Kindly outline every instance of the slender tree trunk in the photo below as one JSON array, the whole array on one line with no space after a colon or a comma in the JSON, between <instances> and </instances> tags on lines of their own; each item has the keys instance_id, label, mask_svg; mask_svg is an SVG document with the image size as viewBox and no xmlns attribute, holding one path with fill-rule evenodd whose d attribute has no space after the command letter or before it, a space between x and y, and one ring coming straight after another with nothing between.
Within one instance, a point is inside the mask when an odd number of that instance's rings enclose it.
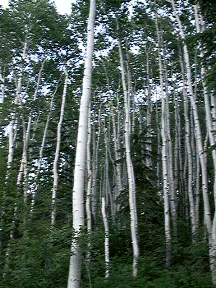
<instances>
[{"instance_id":1,"label":"slender tree trunk","mask_svg":"<svg viewBox=\"0 0 216 288\"><path fill-rule=\"evenodd\" d=\"M164 223L165 227L166 249L166 267L170 267L171 263L171 241L170 222L169 201L169 192L168 173L168 169L167 148L166 125L166 114L165 116L166 110L165 97L163 87L164 86L163 81L162 64L160 46L160 37L159 33L157 15L157 10L156 12L155 23L156 27L158 42L158 46L159 68L160 77L161 99L162 104L161 119L161 125L162 147L162 163L163 181L163 185L164 207Z\"/></svg>"},{"instance_id":2,"label":"slender tree trunk","mask_svg":"<svg viewBox=\"0 0 216 288\"><path fill-rule=\"evenodd\" d=\"M138 238L138 226L137 215L136 202L135 179L134 172L130 151L130 99L129 94L126 87L125 74L122 51L120 40L118 41L119 51L120 62L121 70L122 82L124 97L125 122L125 137L126 157L127 171L129 186L129 204L130 208L131 228L131 233L133 249L133 276L136 277L137 275L137 270L139 253Z\"/></svg>"},{"instance_id":3,"label":"slender tree trunk","mask_svg":"<svg viewBox=\"0 0 216 288\"><path fill-rule=\"evenodd\" d=\"M119 103L118 94L117 92L116 98L117 104L116 102L117 112L117 126L116 123L116 118L115 116L116 110L114 110L112 98L110 101L111 103L111 108L112 126L113 138L114 150L115 158L114 167L115 165L114 169L116 172L116 188L112 190L114 190L115 191L114 196L114 200L116 201L122 189L121 169L121 164L120 159L121 161L120 145L120 125L119 120L120 122L119 111ZM105 69L105 73L107 82L108 90L109 92L110 90L109 81L106 69L106 66ZM115 213L119 210L119 206L117 203L116 206Z\"/></svg>"},{"instance_id":4,"label":"slender tree trunk","mask_svg":"<svg viewBox=\"0 0 216 288\"><path fill-rule=\"evenodd\" d=\"M104 174L103 189L101 192L102 196L101 197L101 211L104 225L105 235L104 247L105 249L105 278L108 278L109 276L109 227L106 210L108 199L110 193L109 180L109 176L108 169L109 171L108 160L108 142L106 129L104 126L105 144L105 157ZM111 210L112 212L112 204L113 206L112 200L110 200Z\"/></svg>"},{"instance_id":5,"label":"slender tree trunk","mask_svg":"<svg viewBox=\"0 0 216 288\"><path fill-rule=\"evenodd\" d=\"M178 23L180 36L183 42L184 60L186 68L186 70L188 85L190 96L191 103L193 111L194 120L195 126L195 132L200 161L201 166L202 180L202 188L204 205L205 221L208 233L208 237L210 245L211 245L211 230L212 230L210 210L208 194L208 186L207 173L205 157L205 153L203 148L202 137L199 119L197 106L193 90L191 71L191 67L190 65L188 49L186 43L185 37L181 21L176 9L175 5L174 0L170 0L173 8L174 14Z\"/></svg>"},{"instance_id":6,"label":"slender tree trunk","mask_svg":"<svg viewBox=\"0 0 216 288\"><path fill-rule=\"evenodd\" d=\"M69 271L68 282L67 288L80 288L81 278L81 265L82 253L78 238L80 232L84 225L84 178L86 159L87 142L88 120L88 112L90 101L91 92L92 68L92 61L94 46L94 26L96 7L96 0L90 0L90 7L87 31L87 52L85 62L83 82L83 87L81 100L80 105L80 109L78 131L76 152L75 163L74 176L72 208L73 220L73 227L75 234L74 238L72 239L71 252Z\"/></svg>"},{"instance_id":7,"label":"slender tree trunk","mask_svg":"<svg viewBox=\"0 0 216 288\"><path fill-rule=\"evenodd\" d=\"M106 205L105 198L106 197L102 196L101 203L101 209L103 220L105 232L105 240L104 244L105 250L105 278L108 278L109 276L109 230L108 221L106 213Z\"/></svg>"},{"instance_id":8,"label":"slender tree trunk","mask_svg":"<svg viewBox=\"0 0 216 288\"><path fill-rule=\"evenodd\" d=\"M86 206L87 224L87 230L89 235L92 229L91 209L91 196L92 178L91 159L90 147L91 141L91 108L89 105L88 127L88 131L87 150L87 185ZM90 247L90 242L89 244L89 249Z\"/></svg>"},{"instance_id":9,"label":"slender tree trunk","mask_svg":"<svg viewBox=\"0 0 216 288\"><path fill-rule=\"evenodd\" d=\"M205 82L205 78L206 72L203 64L201 62L201 78L203 89L205 107L206 117L206 124L209 138L211 147L216 145L216 141L215 136L213 133L213 129L214 129L213 125L212 114L216 114L216 110L211 113L210 103L210 99L207 91L207 87ZM212 225L212 242L210 248L210 264L212 275L213 284L215 284L216 286L216 212L215 210ZM216 150L212 148L212 155L214 171L214 184L213 188L214 196L214 207L216 207ZM198 4L194 5L194 6L196 25L197 33L201 33L199 17L200 16L198 10ZM203 60L204 54L201 47L200 55ZM213 105L212 109L216 108Z\"/></svg>"},{"instance_id":10,"label":"slender tree trunk","mask_svg":"<svg viewBox=\"0 0 216 288\"><path fill-rule=\"evenodd\" d=\"M182 73L183 87L184 107L185 128L185 135L186 143L187 151L186 149L187 154L188 164L188 191L190 210L191 227L192 233L192 241L195 242L196 238L196 234L198 229L197 224L195 210L194 198L192 185L193 179L192 156L190 140L190 128L188 112L188 100L185 85L185 81L184 74L185 76L184 66L180 55L180 61Z\"/></svg>"},{"instance_id":11,"label":"slender tree trunk","mask_svg":"<svg viewBox=\"0 0 216 288\"><path fill-rule=\"evenodd\" d=\"M56 215L56 200L58 185L58 163L60 150L61 140L61 131L64 114L65 105L67 89L68 77L68 73L65 67L65 78L63 92L62 99L60 116L57 129L57 140L56 147L55 156L53 164L53 179L52 198L52 206L51 221L51 225L54 226L55 225Z\"/></svg>"},{"instance_id":12,"label":"slender tree trunk","mask_svg":"<svg viewBox=\"0 0 216 288\"><path fill-rule=\"evenodd\" d=\"M167 161L168 167L167 166L169 188L170 200L170 204L172 220L173 228L173 235L176 242L177 238L177 221L176 200L176 192L174 188L174 184L173 167L173 153L171 136L170 127L170 119L169 102L168 91L167 76L167 72L166 61L164 58L165 82L166 91L165 102L165 114L164 112L165 120L165 130L167 145L167 157L168 163ZM163 73L163 71L160 72ZM164 52L164 47L163 50Z\"/></svg>"}]
</instances>

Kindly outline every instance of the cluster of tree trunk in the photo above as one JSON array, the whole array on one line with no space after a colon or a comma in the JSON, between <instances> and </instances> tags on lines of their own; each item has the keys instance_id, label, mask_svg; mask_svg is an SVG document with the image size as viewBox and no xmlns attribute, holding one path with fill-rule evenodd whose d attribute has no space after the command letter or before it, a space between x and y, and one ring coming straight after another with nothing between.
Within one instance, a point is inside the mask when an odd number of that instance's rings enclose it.
<instances>
[{"instance_id":1,"label":"cluster of tree trunk","mask_svg":"<svg viewBox=\"0 0 216 288\"><path fill-rule=\"evenodd\" d=\"M129 1L77 1L72 7L70 15L59 15L52 2L47 0L31 1L12 0L8 9L0 9L0 31L2 36L0 42L0 119L1 123L0 138L0 218L0 261L2 282L8 287L15 281L12 275L14 269L25 271L24 276L16 276L24 287L34 265L29 260L38 248L38 243L42 242L44 246L33 262L43 263L45 271L49 271L58 256L58 247L68 250L61 262L68 275L67 288L82 287L83 269L86 269L91 288L92 271L91 263L95 262L95 244L92 237L100 230L103 244L103 272L106 279L110 277L110 263L115 255L112 243L112 233L124 233L127 239L121 245L132 252L132 274L135 279L139 273L139 259L147 250L147 241L155 252L159 246L156 240L146 240L157 228L155 222L164 229L160 245L166 247L162 262L168 268L173 265L173 251L183 239L181 224L185 221L187 244L195 247L199 242L207 243L209 264L213 285L216 285L216 121L215 80L213 76L215 71L215 19L203 1ZM210 1L211 9L215 9L214 2Z\"/></svg>"}]
</instances>

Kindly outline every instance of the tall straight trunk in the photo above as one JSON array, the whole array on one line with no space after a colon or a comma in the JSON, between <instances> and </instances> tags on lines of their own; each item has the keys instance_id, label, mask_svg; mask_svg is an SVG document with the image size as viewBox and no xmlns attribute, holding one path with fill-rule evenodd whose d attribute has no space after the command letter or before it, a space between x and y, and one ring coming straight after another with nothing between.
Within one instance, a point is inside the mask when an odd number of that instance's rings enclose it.
<instances>
[{"instance_id":1,"label":"tall straight trunk","mask_svg":"<svg viewBox=\"0 0 216 288\"><path fill-rule=\"evenodd\" d=\"M193 175L192 156L190 140L190 128L188 112L188 101L185 84L185 79L184 74L185 76L184 66L180 55L181 72L182 72L183 87L184 107L185 128L185 133L186 145L187 151L186 149L188 164L188 188L187 186L188 191L189 203L190 210L191 228L192 236L192 240L194 243L196 239L196 235L198 228L197 223L199 222L196 220L195 207L194 198L192 185L193 181Z\"/></svg>"},{"instance_id":2,"label":"tall straight trunk","mask_svg":"<svg viewBox=\"0 0 216 288\"><path fill-rule=\"evenodd\" d=\"M109 230L108 221L106 213L106 205L105 198L106 197L102 196L101 201L101 209L103 220L105 232L105 240L104 244L105 250L105 278L108 278L109 276Z\"/></svg>"},{"instance_id":3,"label":"tall straight trunk","mask_svg":"<svg viewBox=\"0 0 216 288\"><path fill-rule=\"evenodd\" d=\"M216 142L216 139L214 134L213 133L214 128L213 126L213 122L212 115L216 114L215 108L214 104L212 107L212 111L211 112L210 103L210 98L207 91L207 85L206 87L205 77L206 73L204 65L201 62L201 78L203 89L205 107L206 117L206 123L210 144L211 146L215 146ZM210 264L212 275L212 279L214 284L216 285L216 212L215 210L212 225L212 241L210 249ZM204 27L202 17L199 13L198 8L199 8L197 3L194 7L196 25L197 33L200 33L204 31ZM216 150L212 148L212 155L214 171L214 184L213 188L214 198L214 206L216 209ZM204 54L201 47L200 50L201 48L200 54L202 60L204 56ZM202 30L201 32L200 23L200 17L201 19Z\"/></svg>"},{"instance_id":4,"label":"tall straight trunk","mask_svg":"<svg viewBox=\"0 0 216 288\"><path fill-rule=\"evenodd\" d=\"M63 91L62 98L61 107L60 116L57 129L57 141L56 145L55 156L53 164L53 179L52 198L52 205L51 220L51 224L52 226L55 225L56 215L56 200L58 185L58 163L60 150L61 140L61 130L63 121L65 105L67 89L68 79L68 73L65 67L65 78Z\"/></svg>"},{"instance_id":5,"label":"tall straight trunk","mask_svg":"<svg viewBox=\"0 0 216 288\"><path fill-rule=\"evenodd\" d=\"M108 278L109 276L109 227L107 215L106 210L108 199L110 192L109 178L109 174L108 172L109 168L108 163L109 163L108 158L108 141L106 129L104 126L105 142L105 157L104 174L103 189L101 192L101 211L104 225L105 235L104 245L105 253L105 278ZM113 206L112 200L110 200L111 210L112 212L112 204Z\"/></svg>"},{"instance_id":6,"label":"tall straight trunk","mask_svg":"<svg viewBox=\"0 0 216 288\"><path fill-rule=\"evenodd\" d=\"M169 1L171 2L173 9L178 25L180 36L183 42L183 53L186 70L187 79L190 96L191 105L193 110L193 114L195 127L195 132L200 161L201 166L202 180L202 189L204 206L205 220L206 226L208 233L208 237L210 245L211 245L211 238L212 228L211 221L210 208L208 194L208 189L207 170L203 146L202 139L202 135L200 125L198 112L197 105L193 90L191 71L188 48L186 42L184 33L181 21L176 9L175 5L174 0Z\"/></svg>"},{"instance_id":7,"label":"tall straight trunk","mask_svg":"<svg viewBox=\"0 0 216 288\"><path fill-rule=\"evenodd\" d=\"M96 8L96 0L90 0L90 7L87 31L87 50L85 62L83 81L82 95L80 105L80 109L77 142L75 162L74 177L73 192L72 207L73 223L73 227L75 234L74 238L72 240L70 261L68 281L67 288L80 288L81 281L82 257L82 253L81 248L79 242L79 233L84 225L84 177L86 161L87 143L88 121L88 112L91 94L92 72L92 61L94 46L94 27Z\"/></svg>"},{"instance_id":8,"label":"tall straight trunk","mask_svg":"<svg viewBox=\"0 0 216 288\"><path fill-rule=\"evenodd\" d=\"M88 234L87 235L88 240L87 241L86 263L87 272L89 276L90 286L91 288L91 276L90 272L91 262L91 236L92 226L91 207L91 202L92 182L92 178L91 159L91 153L90 149L91 145L91 105L89 105L88 120L88 130L87 149L87 182L86 201L86 214L87 230Z\"/></svg>"},{"instance_id":9,"label":"tall straight trunk","mask_svg":"<svg viewBox=\"0 0 216 288\"><path fill-rule=\"evenodd\" d=\"M92 178L91 159L90 147L91 141L91 108L89 104L89 108L88 125L88 131L87 150L87 184L86 203L86 208L87 226L87 230L89 235L92 229L91 209L91 196ZM89 245L88 245L90 249L90 244L91 243L88 243Z\"/></svg>"},{"instance_id":10,"label":"tall straight trunk","mask_svg":"<svg viewBox=\"0 0 216 288\"><path fill-rule=\"evenodd\" d=\"M121 45L120 40L118 42L120 62L121 70L122 82L124 97L125 125L125 130L124 134L125 138L126 158L127 169L127 173L129 185L129 202L130 210L131 228L131 232L133 251L133 276L136 277L137 275L137 270L139 253L138 238L138 224L137 217L136 198L135 179L133 165L131 157L130 148L130 99L128 91L126 86L125 73L123 58Z\"/></svg>"},{"instance_id":11,"label":"tall straight trunk","mask_svg":"<svg viewBox=\"0 0 216 288\"><path fill-rule=\"evenodd\" d=\"M168 167L167 152L167 148L166 125L166 114L165 116L166 110L165 97L163 88L164 84L163 82L162 63L161 57L160 40L160 39L157 16L157 11L156 13L155 22L157 34L158 42L158 46L159 68L160 77L161 99L162 104L161 119L161 126L162 148L162 164L163 182L163 186L164 208L164 224L165 228L166 248L166 266L170 268L171 262L171 241L170 222L169 201L169 193L168 172Z\"/></svg>"},{"instance_id":12,"label":"tall straight trunk","mask_svg":"<svg viewBox=\"0 0 216 288\"><path fill-rule=\"evenodd\" d=\"M177 240L177 221L176 200L176 192L174 188L174 184L173 167L173 153L171 136L170 127L170 118L169 103L168 90L168 86L167 82L168 80L167 73L166 60L164 56L164 70L165 70L164 74L166 91L166 95L164 100L165 102L165 111L164 115L165 119L165 125L166 129L165 130L167 145L167 157L168 163L167 161L168 167L167 165L168 179L169 186L170 204L171 212L173 228L173 235L175 240ZM159 36L159 32L158 30L158 34ZM163 71L160 72L163 73ZM160 46L160 41L159 44Z\"/></svg>"},{"instance_id":13,"label":"tall straight trunk","mask_svg":"<svg viewBox=\"0 0 216 288\"><path fill-rule=\"evenodd\" d=\"M157 153L158 157L156 169L157 183L157 191L159 192L161 189L161 184L163 181L161 177L161 172L160 174L161 169L161 165L159 157L161 157L158 155L161 155L161 134L160 136L161 132L160 134L161 127L159 125L156 127L157 139ZM160 123L159 118L158 105L158 101L156 101L156 123Z\"/></svg>"}]
</instances>

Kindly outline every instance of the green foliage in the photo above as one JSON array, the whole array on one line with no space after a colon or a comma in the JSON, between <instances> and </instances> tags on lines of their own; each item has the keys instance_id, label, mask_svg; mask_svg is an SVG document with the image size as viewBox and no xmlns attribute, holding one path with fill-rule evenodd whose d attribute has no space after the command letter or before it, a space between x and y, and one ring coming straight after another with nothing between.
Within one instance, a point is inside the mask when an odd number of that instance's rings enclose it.
<instances>
[{"instance_id":1,"label":"green foliage","mask_svg":"<svg viewBox=\"0 0 216 288\"><path fill-rule=\"evenodd\" d=\"M27 288L32 287L51 288L66 287L68 274L71 240L73 236L72 225L71 188L73 184L73 175L77 129L83 70L81 50L79 43L86 41L86 21L89 10L89 0L84 1L80 0L73 4L70 18L58 14L52 1L15 0L10 2L10 9L0 9L0 74L4 79L5 97L0 110L1 131L0 164L0 242L0 274L2 287L16 287ZM129 0L107 1L97 1L97 10L94 65L93 74L92 121L97 139L100 120L109 138L109 184L111 188L111 196L116 185L115 172L116 163L125 165L123 94L122 90L118 48L114 40L120 39L125 61L126 73L130 72L132 93L134 104L131 108L135 118L135 125L131 139L131 152L135 175L140 254L137 279L132 278L132 251L127 180L123 179L123 188L115 202L120 208L116 215L115 223L111 219L110 199L107 200L107 212L109 220L110 264L110 279L104 279L105 268L104 259L104 229L98 203L98 220L89 236L85 228L80 234L83 261L82 274L82 287L147 287L151 288L178 287L211 287L211 281L209 271L208 246L203 240L204 228L200 226L197 244L191 244L191 226L187 213L186 184L183 188L177 183L178 226L178 239L172 243L172 267L168 270L164 268L165 250L163 196L157 184L162 185L161 173L156 179L156 167L161 168L159 144L160 140L160 103L152 102L151 118L152 116L151 137L147 136L149 127L146 127L147 91L149 86L151 95L155 97L159 82L157 43L154 19L156 3L139 1L135 5L133 13L129 18ZM206 132L205 115L203 106L203 89L199 76L201 62L207 67L206 79L209 93L216 92L215 37L215 6L212 0L206 5L205 1L200 1L201 9L207 24L206 30L198 36L194 31L190 1L175 1L182 12L180 17L184 25L191 63L194 85L196 89L198 110L204 139ZM176 36L176 28L170 18L171 6L166 0L157 1L159 16L159 25L163 42L163 64L167 64L168 88L172 87L169 97L171 132L172 141L175 136L175 108L174 97L178 97L178 103L180 112L182 157L186 159L185 152L183 105L181 90L173 81L172 76L182 86L179 58L179 50L182 46ZM60 155L58 164L59 179L56 203L56 226L51 228L51 195L53 180L52 166L56 144L56 131L59 118L63 85L63 68L66 64L69 77L66 105L62 130ZM24 181L18 188L16 184L23 151L23 134L31 114L33 124L38 121L37 126L31 129L28 150L27 168L28 190L27 203L23 201ZM18 118L12 167L7 172L7 162L8 140L3 131L14 117ZM52 95L56 89L46 141L43 153L43 164L37 179L34 178L38 164L39 153ZM112 137L113 129L110 113L112 109L119 121L120 160L115 161ZM212 145L207 152L210 206L214 212L213 185L213 164L211 156ZM102 131L99 140L97 186L98 192L105 156L105 151ZM39 72L44 59L44 66L36 100L32 102L34 95ZM19 76L21 80L22 107L15 102ZM10 249L7 276L3 277L8 247ZM200 223L203 222L203 203L201 198L200 203ZM200 44L205 54L202 60L198 57ZM30 211L33 196L30 189L35 192L33 212ZM152 162L152 167L147 167L145 161L148 156ZM23 48L26 40L27 45L26 56L22 58ZM151 144L152 151L146 151L146 144ZM184 173L186 180L188 171L185 165ZM174 95L174 90L179 92ZM117 32L117 20L119 27Z\"/></svg>"},{"instance_id":2,"label":"green foliage","mask_svg":"<svg viewBox=\"0 0 216 288\"><path fill-rule=\"evenodd\" d=\"M151 256L146 256L141 258L139 262L138 275L136 279L133 278L131 274L131 263L126 261L122 262L119 258L115 259L111 262L110 271L110 276L107 280L101 277L95 277L91 284L91 288L92 287L99 288L113 287L124 288L138 287L159 288L173 287L171 288L188 288L211 287L211 278L209 273L203 273L191 271L189 266L178 266L174 267L170 270L165 269L159 266L157 262L153 260ZM90 284L89 282L83 282L83 287L87 288Z\"/></svg>"}]
</instances>

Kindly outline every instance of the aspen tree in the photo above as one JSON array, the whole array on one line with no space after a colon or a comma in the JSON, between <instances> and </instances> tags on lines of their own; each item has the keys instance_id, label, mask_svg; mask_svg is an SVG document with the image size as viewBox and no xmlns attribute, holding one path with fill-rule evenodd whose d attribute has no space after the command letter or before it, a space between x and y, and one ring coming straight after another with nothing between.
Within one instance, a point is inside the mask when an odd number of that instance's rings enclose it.
<instances>
[{"instance_id":1,"label":"aspen tree","mask_svg":"<svg viewBox=\"0 0 216 288\"><path fill-rule=\"evenodd\" d=\"M114 105L112 99L110 101L111 109L112 127L114 150L115 159L114 164L115 167L114 168L116 172L116 186L114 198L116 201L122 190L121 168L121 164L120 141L120 112L118 108L117 109L117 126L116 123L116 119L115 115L116 111L114 109ZM110 90L109 79L107 73L106 66L105 68L105 72L108 90L109 92ZM118 91L116 94L117 107L119 107L119 100ZM119 204L117 204L115 214L119 209Z\"/></svg>"},{"instance_id":2,"label":"aspen tree","mask_svg":"<svg viewBox=\"0 0 216 288\"><path fill-rule=\"evenodd\" d=\"M89 105L88 124L88 131L87 150L87 186L86 201L86 205L87 223L87 229L88 233L90 233L92 228L91 209L91 196L92 178L91 159L90 147L91 141L91 106ZM89 244L89 249L90 247L90 242Z\"/></svg>"},{"instance_id":3,"label":"aspen tree","mask_svg":"<svg viewBox=\"0 0 216 288\"><path fill-rule=\"evenodd\" d=\"M124 98L125 123L124 131L125 140L126 156L127 174L129 186L129 201L130 211L131 229L131 233L133 249L133 276L136 277L137 275L137 270L139 254L138 237L138 222L137 217L136 198L135 179L133 165L131 157L130 148L130 111L130 101L129 92L127 89L125 77L125 70L124 66L122 50L120 40L118 40L118 44L121 70L122 82Z\"/></svg>"},{"instance_id":4,"label":"aspen tree","mask_svg":"<svg viewBox=\"0 0 216 288\"><path fill-rule=\"evenodd\" d=\"M52 207L51 220L51 224L52 226L55 225L56 213L56 200L58 185L58 162L60 150L61 140L61 131L64 114L65 105L67 89L68 79L68 73L65 67L65 77L64 86L63 90L61 107L60 116L57 128L57 140L55 154L53 165L53 179L52 198Z\"/></svg>"},{"instance_id":5,"label":"aspen tree","mask_svg":"<svg viewBox=\"0 0 216 288\"><path fill-rule=\"evenodd\" d=\"M164 90L163 86L164 86L163 82L162 63L161 55L160 42L160 38L158 25L157 14L157 10L156 13L155 22L158 41L158 46L159 68L160 79L161 97L162 106L161 117L161 126L162 148L161 150L162 154L162 163L163 183L163 187L164 209L164 224L165 228L166 248L166 266L170 268L171 262L171 236L170 227L169 196L169 192L168 173L167 168L168 170L167 157L167 143L166 130L165 132L166 126L165 127L166 122L165 118L166 119L165 115L166 111Z\"/></svg>"},{"instance_id":6,"label":"aspen tree","mask_svg":"<svg viewBox=\"0 0 216 288\"><path fill-rule=\"evenodd\" d=\"M213 223L211 223L211 216L209 203L208 192L207 167L206 169L207 164L203 146L202 139L201 131L198 114L192 83L191 70L188 50L186 42L182 24L179 16L177 12L174 0L170 0L179 28L179 32L180 36L183 41L184 60L186 68L187 74L188 88L189 88L191 104L193 109L195 126L195 130L198 150L199 152L199 157L201 166L202 178L202 187L204 207L204 219L207 230L208 235L209 247L210 265L212 277L213 284L216 285L216 225L216 213L213 219ZM208 100L205 105L207 115L207 129L209 129L211 125L210 124L210 119L208 104ZM201 71L201 77L203 76ZM205 95L205 89L204 92Z\"/></svg>"},{"instance_id":7,"label":"aspen tree","mask_svg":"<svg viewBox=\"0 0 216 288\"><path fill-rule=\"evenodd\" d=\"M101 192L101 211L104 225L105 235L104 245L105 253L105 278L108 278L109 276L109 227L107 215L106 210L108 199L110 187L109 186L109 181L108 168L109 170L108 163L108 141L106 129L104 126L105 142L105 155L104 174L103 188ZM111 203L111 207L113 204L114 203Z\"/></svg>"},{"instance_id":8,"label":"aspen tree","mask_svg":"<svg viewBox=\"0 0 216 288\"><path fill-rule=\"evenodd\" d=\"M164 66L165 74L164 72L165 81L166 95L164 100L165 102L165 110L164 114L165 118L165 134L167 143L167 147L166 151L167 155L167 167L169 188L170 200L170 204L171 212L173 227L173 232L175 240L177 239L177 222L176 201L176 194L175 196L176 191L174 190L174 186L173 165L173 157L171 136L170 127L170 115L169 106L168 91L167 76L167 72L166 61L164 58ZM163 74L163 72L161 69L161 73ZM160 46L160 41L159 44Z\"/></svg>"},{"instance_id":9,"label":"aspen tree","mask_svg":"<svg viewBox=\"0 0 216 288\"><path fill-rule=\"evenodd\" d=\"M184 66L180 54L180 61L182 73L183 87L184 107L185 128L186 149L187 158L188 166L188 182L187 180L188 188L187 186L188 191L190 210L191 227L192 233L192 241L195 242L197 230L198 228L197 224L198 222L196 218L197 215L195 213L195 207L193 191L192 185L193 177L193 173L192 156L190 138L190 128L188 112L188 101L185 84L184 70Z\"/></svg>"},{"instance_id":10,"label":"aspen tree","mask_svg":"<svg viewBox=\"0 0 216 288\"><path fill-rule=\"evenodd\" d=\"M184 61L186 68L187 82L190 95L190 99L193 111L193 114L195 126L195 130L197 145L198 148L201 167L202 179L202 188L204 205L205 221L208 233L210 244L211 242L211 219L209 202L208 193L208 186L207 173L206 164L202 140L202 136L201 131L199 117L198 113L197 106L194 94L192 82L191 69L188 48L186 42L182 24L175 5L174 0L173 0L168 1L172 4L173 12L178 24L179 32L181 38L183 42L183 53Z\"/></svg>"},{"instance_id":11,"label":"aspen tree","mask_svg":"<svg viewBox=\"0 0 216 288\"><path fill-rule=\"evenodd\" d=\"M210 98L207 91L207 87L205 81L205 76L206 72L203 64L201 62L201 78L203 89L205 107L206 117L206 125L208 133L210 143L211 147L216 145L216 141L215 136L213 133L214 128L213 126L213 122L212 115L215 115L216 111L215 110L214 112L215 106L212 107L212 111L211 112L210 103ZM212 225L212 232L211 236L212 238L212 242L210 248L210 263L213 283L216 284L216 212L214 212L214 215ZM198 4L194 5L195 18L197 33L200 33L204 31L204 27L202 17L199 13L198 8ZM216 208L216 150L212 148L212 154L214 173L214 183L213 187L214 195L214 204ZM199 49L201 49L200 54L201 59L203 59L204 55L202 48ZM201 30L200 25L200 21L201 19L202 31Z\"/></svg>"},{"instance_id":12,"label":"aspen tree","mask_svg":"<svg viewBox=\"0 0 216 288\"><path fill-rule=\"evenodd\" d=\"M88 121L88 111L90 102L91 90L92 68L92 61L94 46L94 25L96 9L96 0L90 0L90 8L88 21L87 34L87 50L86 54L84 71L82 93L80 105L80 109L77 142L75 162L74 176L72 208L73 220L73 227L75 234L74 238L72 239L70 260L68 281L67 288L80 288L81 276L82 251L80 246L78 237L84 225L84 177L86 161L87 143Z\"/></svg>"},{"instance_id":13,"label":"aspen tree","mask_svg":"<svg viewBox=\"0 0 216 288\"><path fill-rule=\"evenodd\" d=\"M101 199L101 209L103 220L105 232L105 244L104 242L105 250L105 278L108 278L109 276L109 232L108 221L106 213L106 209L105 196L102 196Z\"/></svg>"}]
</instances>

